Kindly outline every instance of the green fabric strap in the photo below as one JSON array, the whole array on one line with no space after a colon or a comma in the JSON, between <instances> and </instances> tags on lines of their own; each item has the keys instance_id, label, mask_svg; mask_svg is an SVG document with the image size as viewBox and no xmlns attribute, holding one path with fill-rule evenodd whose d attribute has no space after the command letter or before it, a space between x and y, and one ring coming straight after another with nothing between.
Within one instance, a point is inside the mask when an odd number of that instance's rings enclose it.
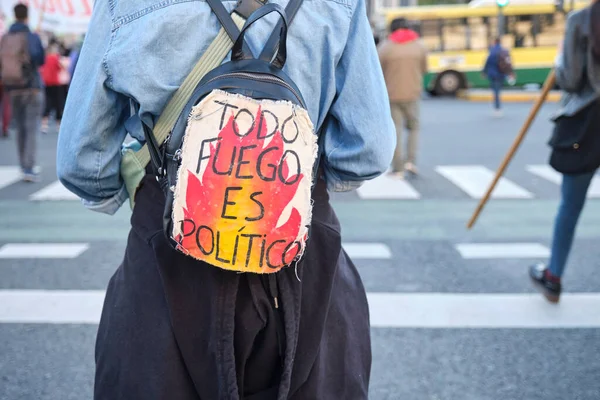
<instances>
[{"instance_id":1,"label":"green fabric strap","mask_svg":"<svg viewBox=\"0 0 600 400\"><path fill-rule=\"evenodd\" d=\"M196 86L207 73L220 65L232 48L233 43L222 27L218 34L168 103L158 120L153 130L156 139L159 145L162 145L183 110ZM145 169L151 159L147 145L143 145L137 152L130 148L125 150L122 155L120 169L120 173L128 193L130 205L133 210L135 203L135 195L140 184L146 173ZM232 17L236 25L241 29L245 23L245 19L236 13L232 13Z\"/></svg>"},{"instance_id":2,"label":"green fabric strap","mask_svg":"<svg viewBox=\"0 0 600 400\"><path fill-rule=\"evenodd\" d=\"M162 145L189 99L193 91L202 78L209 72L220 65L232 48L233 43L228 35L222 27L217 36L197 63L168 103L153 129L154 134L159 145ZM146 144L140 150L135 153L135 157L140 165L145 167L150 161L150 155ZM241 29L246 21L241 16L234 12L232 17L237 26Z\"/></svg>"}]
</instances>

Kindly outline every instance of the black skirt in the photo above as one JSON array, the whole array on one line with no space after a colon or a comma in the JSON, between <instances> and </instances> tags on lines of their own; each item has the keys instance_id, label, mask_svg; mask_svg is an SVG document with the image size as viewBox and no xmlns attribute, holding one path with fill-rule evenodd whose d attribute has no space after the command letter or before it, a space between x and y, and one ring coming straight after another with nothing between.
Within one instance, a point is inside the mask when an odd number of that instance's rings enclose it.
<instances>
[{"instance_id":1,"label":"black skirt","mask_svg":"<svg viewBox=\"0 0 600 400\"><path fill-rule=\"evenodd\" d=\"M367 399L371 362L369 314L365 290L355 267L341 246L340 225L330 204L324 181L319 181L313 194L314 205L310 240L303 259L296 269L290 267L274 275L279 308L274 307L272 281L266 276L236 273L208 266L173 250L164 236L162 228L164 197L153 177L147 174L138 191L124 260L109 282L96 342L95 400L233 400L334 399L355 400Z\"/></svg>"}]
</instances>

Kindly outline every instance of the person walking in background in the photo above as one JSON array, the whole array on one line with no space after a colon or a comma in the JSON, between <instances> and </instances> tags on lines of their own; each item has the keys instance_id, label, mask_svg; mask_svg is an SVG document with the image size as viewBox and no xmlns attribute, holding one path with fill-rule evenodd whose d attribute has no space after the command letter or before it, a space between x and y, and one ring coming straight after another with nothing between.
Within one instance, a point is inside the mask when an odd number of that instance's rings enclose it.
<instances>
[{"instance_id":1,"label":"person walking in background","mask_svg":"<svg viewBox=\"0 0 600 400\"><path fill-rule=\"evenodd\" d=\"M396 177L403 179L406 171L417 175L416 158L419 136L420 102L423 90L423 77L427 70L427 51L418 34L409 28L406 18L399 18L392 21L391 26L391 33L388 38L379 44L378 53L385 80L390 101L391 113L395 124L397 139L391 173ZM405 159L403 149L402 132L405 127L408 131L407 150Z\"/></svg>"},{"instance_id":2,"label":"person walking in background","mask_svg":"<svg viewBox=\"0 0 600 400\"><path fill-rule=\"evenodd\" d=\"M513 77L514 73L509 51L502 47L500 38L497 38L490 49L483 71L483 75L489 80L491 88L493 92L494 102L494 117L502 117L501 91L507 77Z\"/></svg>"},{"instance_id":3,"label":"person walking in background","mask_svg":"<svg viewBox=\"0 0 600 400\"><path fill-rule=\"evenodd\" d=\"M39 180L38 173L34 170L36 158L37 147L36 143L42 117L44 96L42 80L38 70L45 62L45 53L39 36L31 32L28 26L28 7L23 4L17 4L14 8L15 22L10 28L8 33L2 37L0 44L0 79L3 83L5 92L10 93L13 123L16 133L19 159L24 181L34 182Z\"/></svg>"},{"instance_id":4,"label":"person walking in background","mask_svg":"<svg viewBox=\"0 0 600 400\"><path fill-rule=\"evenodd\" d=\"M85 35L82 35L79 39L74 45L70 52L69 57L69 62L68 73L71 78L71 80L74 75L75 69L76 68L79 57L81 51L81 47L85 38Z\"/></svg>"},{"instance_id":5,"label":"person walking in background","mask_svg":"<svg viewBox=\"0 0 600 400\"><path fill-rule=\"evenodd\" d=\"M562 290L561 281L572 245L577 223L585 204L588 189L597 169L600 165L600 0L596 0L591 6L570 15L567 21L564 42L556 63L556 76L559 87L565 92L560 109L554 119L557 124L567 122L566 128L556 129L551 144L556 150L560 141L569 149L581 143L582 153L575 154L565 162L561 162L561 153L554 151L550 163L555 169L577 171L576 173L563 173L561 192L561 201L555 221L550 260L548 265L541 263L531 266L529 272L531 280L550 302L558 302Z\"/></svg>"},{"instance_id":6,"label":"person walking in background","mask_svg":"<svg viewBox=\"0 0 600 400\"><path fill-rule=\"evenodd\" d=\"M9 137L9 128L11 115L10 114L10 99L7 93L5 93L1 80L0 81L0 137L5 138ZM0 38L2 38L6 32L6 18L4 13L0 9Z\"/></svg>"},{"instance_id":7,"label":"person walking in background","mask_svg":"<svg viewBox=\"0 0 600 400\"><path fill-rule=\"evenodd\" d=\"M57 127L59 130L65 101L65 91L61 77L66 71L61 62L61 56L59 52L59 45L55 40L51 40L48 47L46 57L46 61L43 67L41 68L41 72L45 87L45 107L41 130L43 134L48 132L49 117L53 111L56 119ZM66 79L62 77L62 80Z\"/></svg>"},{"instance_id":8,"label":"person walking in background","mask_svg":"<svg viewBox=\"0 0 600 400\"><path fill-rule=\"evenodd\" d=\"M61 66L61 70L59 74L59 83L61 87L62 91L62 105L64 110L64 104L66 100L68 94L68 90L72 76L71 72L70 63L70 57L71 49L65 47L64 43L59 43L59 58Z\"/></svg>"}]
</instances>

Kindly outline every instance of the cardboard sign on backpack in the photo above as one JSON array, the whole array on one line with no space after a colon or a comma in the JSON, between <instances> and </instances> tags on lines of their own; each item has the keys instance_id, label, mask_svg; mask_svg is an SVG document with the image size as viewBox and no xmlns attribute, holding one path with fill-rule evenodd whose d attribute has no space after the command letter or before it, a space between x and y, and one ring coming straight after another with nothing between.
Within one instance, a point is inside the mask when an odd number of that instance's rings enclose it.
<instances>
[{"instance_id":1,"label":"cardboard sign on backpack","mask_svg":"<svg viewBox=\"0 0 600 400\"><path fill-rule=\"evenodd\" d=\"M279 270L301 256L304 250L311 219L311 190L313 168L317 154L317 142L313 126L306 110L289 102L282 101L260 100L216 90L206 97L192 111L183 143L173 207L173 236L183 251L193 257L224 269L260 273Z\"/></svg>"}]
</instances>

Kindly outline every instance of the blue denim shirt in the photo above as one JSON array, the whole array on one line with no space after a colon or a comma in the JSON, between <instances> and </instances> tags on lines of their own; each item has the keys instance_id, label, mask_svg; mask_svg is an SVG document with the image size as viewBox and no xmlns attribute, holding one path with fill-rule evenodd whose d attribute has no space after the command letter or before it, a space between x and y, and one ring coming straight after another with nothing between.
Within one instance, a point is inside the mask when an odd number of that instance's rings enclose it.
<instances>
[{"instance_id":1,"label":"blue denim shirt","mask_svg":"<svg viewBox=\"0 0 600 400\"><path fill-rule=\"evenodd\" d=\"M127 200L127 193L119 173L122 146L128 134L139 142L143 140L140 118L152 127L170 98L216 35L221 25L204 0L96 0L90 24L71 85L59 135L57 161L57 176L67 188L82 198L89 209L112 214ZM323 127L325 163L324 170L328 188L333 191L346 191L359 187L363 181L377 177L389 167L396 142L395 129L391 119L387 94L363 0L305 0L289 30L287 62L283 69L299 87L306 101L309 114L316 127ZM246 37L255 55L262 48L277 19L273 15L253 25ZM236 2L224 1L226 8L232 11ZM285 7L287 0L273 0Z\"/></svg>"}]
</instances>

